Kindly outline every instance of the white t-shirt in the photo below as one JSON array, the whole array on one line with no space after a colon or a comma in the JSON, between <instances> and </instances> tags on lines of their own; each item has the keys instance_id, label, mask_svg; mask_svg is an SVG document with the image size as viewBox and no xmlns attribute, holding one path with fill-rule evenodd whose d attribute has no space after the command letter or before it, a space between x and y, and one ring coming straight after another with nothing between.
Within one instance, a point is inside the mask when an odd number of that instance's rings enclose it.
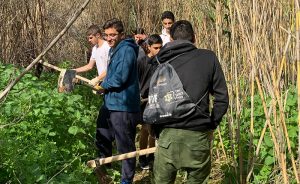
<instances>
[{"instance_id":1,"label":"white t-shirt","mask_svg":"<svg viewBox=\"0 0 300 184\"><path fill-rule=\"evenodd\" d=\"M110 48L107 42L105 40L101 47L98 47L98 45L95 45L92 50L91 60L92 59L96 61L96 65L98 73L98 75L99 75L106 71L107 69L109 56L109 52Z\"/></svg>"},{"instance_id":2,"label":"white t-shirt","mask_svg":"<svg viewBox=\"0 0 300 184\"><path fill-rule=\"evenodd\" d=\"M162 29L162 34L160 36L163 42L163 47L166 43L170 42L170 35L168 34L167 33L165 28Z\"/></svg>"}]
</instances>

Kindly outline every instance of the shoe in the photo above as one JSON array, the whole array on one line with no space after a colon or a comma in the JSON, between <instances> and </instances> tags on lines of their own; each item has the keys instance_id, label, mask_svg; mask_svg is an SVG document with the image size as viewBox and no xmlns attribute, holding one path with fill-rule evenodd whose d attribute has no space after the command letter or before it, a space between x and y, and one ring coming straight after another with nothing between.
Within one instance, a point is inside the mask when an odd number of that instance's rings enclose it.
<instances>
[{"instance_id":1,"label":"shoe","mask_svg":"<svg viewBox=\"0 0 300 184\"><path fill-rule=\"evenodd\" d=\"M144 155L143 155L139 157L139 164L141 169L146 170L150 169L149 164L149 163L146 156Z\"/></svg>"},{"instance_id":2,"label":"shoe","mask_svg":"<svg viewBox=\"0 0 300 184\"><path fill-rule=\"evenodd\" d=\"M130 181L122 180L120 184L132 184L132 182Z\"/></svg>"},{"instance_id":3,"label":"shoe","mask_svg":"<svg viewBox=\"0 0 300 184\"><path fill-rule=\"evenodd\" d=\"M150 168L149 164L144 162L141 162L140 164L140 168L143 170L149 170Z\"/></svg>"}]
</instances>

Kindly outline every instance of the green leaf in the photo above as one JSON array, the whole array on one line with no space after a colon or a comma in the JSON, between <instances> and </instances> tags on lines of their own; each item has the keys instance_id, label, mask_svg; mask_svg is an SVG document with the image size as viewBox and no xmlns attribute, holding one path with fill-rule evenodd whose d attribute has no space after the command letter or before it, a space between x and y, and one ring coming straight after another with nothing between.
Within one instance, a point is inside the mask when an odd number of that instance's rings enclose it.
<instances>
[{"instance_id":1,"label":"green leaf","mask_svg":"<svg viewBox=\"0 0 300 184\"><path fill-rule=\"evenodd\" d=\"M45 108L43 109L42 109L41 113L45 115L48 115L50 110L51 109Z\"/></svg>"},{"instance_id":2,"label":"green leaf","mask_svg":"<svg viewBox=\"0 0 300 184\"><path fill-rule=\"evenodd\" d=\"M274 162L274 158L271 156L267 156L264 162L266 166L267 165L269 166L272 165Z\"/></svg>"},{"instance_id":3,"label":"green leaf","mask_svg":"<svg viewBox=\"0 0 300 184\"><path fill-rule=\"evenodd\" d=\"M70 107L68 107L67 106L66 111L73 113L74 112L74 108Z\"/></svg>"},{"instance_id":4,"label":"green leaf","mask_svg":"<svg viewBox=\"0 0 300 184\"><path fill-rule=\"evenodd\" d=\"M45 134L49 134L49 133L51 129L50 128L46 128L42 127L40 130L41 132Z\"/></svg>"},{"instance_id":5,"label":"green leaf","mask_svg":"<svg viewBox=\"0 0 300 184\"><path fill-rule=\"evenodd\" d=\"M81 149L85 149L87 147L79 140L78 144L78 148Z\"/></svg>"},{"instance_id":6,"label":"green leaf","mask_svg":"<svg viewBox=\"0 0 300 184\"><path fill-rule=\"evenodd\" d=\"M69 133L73 135L75 135L79 132L79 128L76 126L71 126L68 130Z\"/></svg>"},{"instance_id":7,"label":"green leaf","mask_svg":"<svg viewBox=\"0 0 300 184\"><path fill-rule=\"evenodd\" d=\"M40 175L40 177L35 181L38 182L39 182L46 179L46 176L44 175Z\"/></svg>"},{"instance_id":8,"label":"green leaf","mask_svg":"<svg viewBox=\"0 0 300 184\"><path fill-rule=\"evenodd\" d=\"M295 96L289 96L289 97L286 102L287 105L290 106L295 106L297 102L297 100L293 97Z\"/></svg>"},{"instance_id":9,"label":"green leaf","mask_svg":"<svg viewBox=\"0 0 300 184\"><path fill-rule=\"evenodd\" d=\"M292 138L299 136L297 135L298 133L298 127L297 126L291 127L293 126L289 127L288 128L288 133L289 137L293 137Z\"/></svg>"},{"instance_id":10,"label":"green leaf","mask_svg":"<svg viewBox=\"0 0 300 184\"><path fill-rule=\"evenodd\" d=\"M35 109L33 110L35 115L38 116L40 112L40 109Z\"/></svg>"},{"instance_id":11,"label":"green leaf","mask_svg":"<svg viewBox=\"0 0 300 184\"><path fill-rule=\"evenodd\" d=\"M273 142L270 136L266 135L264 138L264 141L267 147L273 147Z\"/></svg>"},{"instance_id":12,"label":"green leaf","mask_svg":"<svg viewBox=\"0 0 300 184\"><path fill-rule=\"evenodd\" d=\"M56 132L51 132L50 131L49 136L55 136L56 134Z\"/></svg>"}]
</instances>

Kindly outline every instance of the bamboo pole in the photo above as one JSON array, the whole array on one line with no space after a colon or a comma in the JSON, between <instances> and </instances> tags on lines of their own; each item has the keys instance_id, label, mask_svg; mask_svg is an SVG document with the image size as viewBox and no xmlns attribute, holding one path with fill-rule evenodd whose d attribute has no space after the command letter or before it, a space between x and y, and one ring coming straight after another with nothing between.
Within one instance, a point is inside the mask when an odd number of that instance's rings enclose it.
<instances>
[{"instance_id":1,"label":"bamboo pole","mask_svg":"<svg viewBox=\"0 0 300 184\"><path fill-rule=\"evenodd\" d=\"M151 147L153 148L149 148L141 150L131 152L122 154L100 159L90 160L87 162L87 166L91 168L95 168L95 167L99 166L116 161L118 161L130 158L138 157L138 156L150 154L155 152L156 151L156 147Z\"/></svg>"},{"instance_id":2,"label":"bamboo pole","mask_svg":"<svg viewBox=\"0 0 300 184\"><path fill-rule=\"evenodd\" d=\"M251 108L250 125L250 136L249 147L249 151L252 153L253 147L254 127L254 92L255 94L254 88L255 90L254 83L254 74L255 76L254 69L254 63L252 63L251 78ZM253 4L252 22L253 31L252 36L253 43L255 43L256 39L256 15L257 11L256 6L256 2L257 1L253 0L252 3ZM249 167L250 169L254 158L252 154L248 154L248 164L247 173L249 173ZM251 54L253 55L253 50ZM246 180L247 182L247 177Z\"/></svg>"},{"instance_id":3,"label":"bamboo pole","mask_svg":"<svg viewBox=\"0 0 300 184\"><path fill-rule=\"evenodd\" d=\"M296 50L297 68L297 85L298 103L298 164L300 167L300 13L298 0L295 0L296 18Z\"/></svg>"},{"instance_id":4,"label":"bamboo pole","mask_svg":"<svg viewBox=\"0 0 300 184\"><path fill-rule=\"evenodd\" d=\"M230 142L231 152L231 158L233 161L234 170L236 177L237 175L237 165L235 161L235 148L233 131L234 117L233 113L234 111L234 106L232 105L230 107L231 116L231 120L228 125ZM231 78L231 82L234 79L232 78L237 79L238 74L237 73L236 50L236 48L235 44L233 44L231 50L232 50L231 65L233 73ZM236 43L234 42L238 40L235 39L235 15L234 10L232 7L232 2L230 2L229 5L229 9L230 17L232 17L231 28L232 37L231 38L231 43ZM232 86L234 82L235 83L235 89L234 87L230 88L232 89L232 94L234 94L234 90L236 92L236 96L240 96L237 94L239 93L238 90L239 83L237 83L237 80L235 80L232 83ZM231 99L230 97L231 104L233 104L233 103L235 99Z\"/></svg>"},{"instance_id":5,"label":"bamboo pole","mask_svg":"<svg viewBox=\"0 0 300 184\"><path fill-rule=\"evenodd\" d=\"M251 125L254 125L253 113L254 109L254 94L255 68L255 63L252 50L250 46L249 40L249 36L247 36L247 31L243 25L242 16L241 18L240 10L238 6L236 1L235 0L234 5L235 7L237 12L237 16L242 34L246 50L247 50L250 58L251 64L251 103ZM239 150L240 174L240 182L243 183L244 183L243 172L243 162L241 152L240 143L239 145Z\"/></svg>"},{"instance_id":6,"label":"bamboo pole","mask_svg":"<svg viewBox=\"0 0 300 184\"><path fill-rule=\"evenodd\" d=\"M275 75L274 72L272 76L274 83L275 95L277 99L278 107L279 105L280 115L280 121L282 126L283 132L285 136L288 148L288 151L291 157L292 165L296 181L298 182L296 183L300 183L298 175L298 173L294 157L291 146L290 141L288 134L288 133L285 120L285 114L283 109L282 104L278 87L276 86L276 82Z\"/></svg>"},{"instance_id":7,"label":"bamboo pole","mask_svg":"<svg viewBox=\"0 0 300 184\"><path fill-rule=\"evenodd\" d=\"M258 78L259 77L255 77L256 82L258 87L259 94L261 98L263 105L264 112L266 117L267 117L267 124L268 124L271 135L277 155L280 155L280 151L279 146L277 142L276 137L273 130L272 126L270 122L270 117L268 116L267 107L264 98L260 82ZM282 168L282 172L284 179L284 183L288 183L288 179L286 171L286 169ZM285 165L285 163L284 159L280 158L279 160L281 161L281 165Z\"/></svg>"},{"instance_id":8,"label":"bamboo pole","mask_svg":"<svg viewBox=\"0 0 300 184\"><path fill-rule=\"evenodd\" d=\"M220 142L223 154L224 154L225 160L227 163L227 155L225 149L225 148L221 134L220 127L218 127L217 130Z\"/></svg>"},{"instance_id":9,"label":"bamboo pole","mask_svg":"<svg viewBox=\"0 0 300 184\"><path fill-rule=\"evenodd\" d=\"M41 58L55 45L66 32L79 16L88 4L90 1L91 0L86 0L76 12L69 22L67 24L63 30L59 33L43 51L38 57L33 60L31 64L27 66L25 70L14 80L1 92L0 97L0 101L4 98L14 86L34 65L38 63Z\"/></svg>"}]
</instances>

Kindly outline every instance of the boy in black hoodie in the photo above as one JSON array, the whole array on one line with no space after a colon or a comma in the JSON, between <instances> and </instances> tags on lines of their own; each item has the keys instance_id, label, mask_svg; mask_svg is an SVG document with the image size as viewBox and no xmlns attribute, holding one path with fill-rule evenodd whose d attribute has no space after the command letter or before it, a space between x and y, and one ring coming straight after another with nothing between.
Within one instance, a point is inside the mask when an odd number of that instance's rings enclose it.
<instances>
[{"instance_id":1,"label":"boy in black hoodie","mask_svg":"<svg viewBox=\"0 0 300 184\"><path fill-rule=\"evenodd\" d=\"M181 20L174 23L171 28L170 33L172 41L166 44L159 52L157 56L158 60L163 63L180 54L185 53L169 63L174 67L182 83L184 88L191 100L195 103L202 99L197 105L197 110L189 116L183 120L168 123L156 127L159 133L158 146L155 156L154 167L154 177L155 183L163 184L168 183L174 183L176 176L177 170L181 169L185 169L188 173L187 183L207 183L209 176L211 167L210 152L210 145L212 132L219 124L228 107L228 93L225 78L219 62L214 52L203 49L197 49L194 44L195 40L195 35L191 23L185 20ZM214 97L213 109L209 111L209 93Z\"/></svg>"},{"instance_id":2,"label":"boy in black hoodie","mask_svg":"<svg viewBox=\"0 0 300 184\"><path fill-rule=\"evenodd\" d=\"M156 65L151 64L151 58L152 58L158 53L162 46L162 41L161 37L157 34L153 34L148 37L146 43L147 50L144 52L143 56L138 58L138 64L137 62L139 80L141 95L141 99L145 99L148 97L150 81L152 75L156 67ZM150 125L142 123L142 125L140 133L140 137L139 141L140 149L146 149L149 145L149 149L150 148L155 146L155 140L150 134L151 129ZM149 154L147 158L145 154L139 157L139 163L141 168L145 170L150 169L154 159L154 154ZM146 104L145 100L141 105L141 108L142 114L145 108Z\"/></svg>"}]
</instances>

